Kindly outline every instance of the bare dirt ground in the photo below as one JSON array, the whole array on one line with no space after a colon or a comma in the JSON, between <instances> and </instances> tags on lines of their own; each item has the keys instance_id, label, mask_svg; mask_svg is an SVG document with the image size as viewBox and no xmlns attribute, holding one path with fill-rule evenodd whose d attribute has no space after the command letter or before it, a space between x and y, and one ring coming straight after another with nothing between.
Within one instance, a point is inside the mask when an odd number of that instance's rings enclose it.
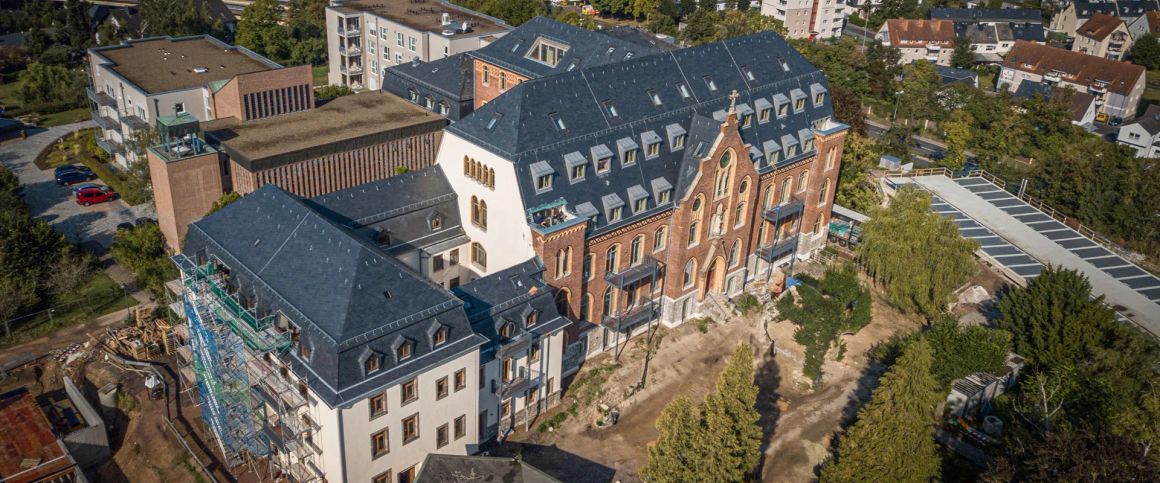
<instances>
[{"instance_id":1,"label":"bare dirt ground","mask_svg":"<svg viewBox=\"0 0 1160 483\"><path fill-rule=\"evenodd\" d=\"M735 317L724 324L711 325L707 333L699 333L695 323L687 323L666 332L658 353L653 357L647 388L632 394L629 389L640 381L644 349L633 344L621 355L618 368L607 354L587 362L570 389L568 396L555 412L566 411L574 398L575 386L586 386L580 391L591 392L585 376L612 367L603 388L603 394L588 404L578 404L577 415L571 416L553 432L518 432L493 453L502 454L520 453L527 461L566 481L640 481L639 470L647 460L647 445L656 438L655 420L666 403L681 394L699 403L712 389L717 376L737 344L748 343L755 347L756 378L760 388L758 406L767 437L761 474L764 481L812 481L815 469L827 456L831 437L854 413L875 385L880 371L869 366L867 353L875 344L895 334L919 329L919 319L902 315L875 300L873 322L856 335L843 337L848 349L842 361L835 361L832 350L825 366L824 386L814 391L801 375L802 347L792 341L794 326L790 322L764 323L761 316ZM605 429L595 428L600 403L619 408L621 416L617 425ZM551 413L541 417L535 424L549 420Z\"/></svg>"}]
</instances>

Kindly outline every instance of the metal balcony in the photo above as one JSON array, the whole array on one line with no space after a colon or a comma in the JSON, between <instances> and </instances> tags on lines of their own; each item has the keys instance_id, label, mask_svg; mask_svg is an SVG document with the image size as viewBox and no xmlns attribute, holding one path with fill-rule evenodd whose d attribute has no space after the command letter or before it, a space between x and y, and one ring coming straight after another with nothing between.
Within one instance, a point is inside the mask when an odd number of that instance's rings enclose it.
<instances>
[{"instance_id":1,"label":"metal balcony","mask_svg":"<svg viewBox=\"0 0 1160 483\"><path fill-rule=\"evenodd\" d=\"M338 30L339 36L344 37L355 37L359 36L361 32L358 27L343 28L341 26Z\"/></svg>"},{"instance_id":2,"label":"metal balcony","mask_svg":"<svg viewBox=\"0 0 1160 483\"><path fill-rule=\"evenodd\" d=\"M781 221L801 214L804 209L804 203L801 199L794 197L787 203L776 205L764 211L763 215L765 219L775 224Z\"/></svg>"},{"instance_id":3,"label":"metal balcony","mask_svg":"<svg viewBox=\"0 0 1160 483\"><path fill-rule=\"evenodd\" d=\"M116 131L120 132L120 123L113 119L108 117L93 113L93 119L96 124L100 127L105 130L109 130Z\"/></svg>"},{"instance_id":4,"label":"metal balcony","mask_svg":"<svg viewBox=\"0 0 1160 483\"><path fill-rule=\"evenodd\" d=\"M798 242L799 235L795 235L786 239L771 245L763 246L758 249L758 257L767 262L772 263L793 253L796 249Z\"/></svg>"},{"instance_id":5,"label":"metal balcony","mask_svg":"<svg viewBox=\"0 0 1160 483\"><path fill-rule=\"evenodd\" d=\"M114 98L103 92L95 91L92 87L88 87L86 90L87 95L90 100L100 106L112 107L116 108L116 101Z\"/></svg>"},{"instance_id":6,"label":"metal balcony","mask_svg":"<svg viewBox=\"0 0 1160 483\"><path fill-rule=\"evenodd\" d=\"M340 48L340 54L348 56L357 56L361 55L362 51L360 47L356 45L353 45L345 48Z\"/></svg>"},{"instance_id":7,"label":"metal balcony","mask_svg":"<svg viewBox=\"0 0 1160 483\"><path fill-rule=\"evenodd\" d=\"M658 262L650 256L645 256L640 263L625 270L615 273L608 273L605 278L608 283L620 289L641 281L652 278L658 269Z\"/></svg>"},{"instance_id":8,"label":"metal balcony","mask_svg":"<svg viewBox=\"0 0 1160 483\"><path fill-rule=\"evenodd\" d=\"M349 66L345 66L340 68L340 73L348 75L354 75L361 74L363 71L361 64L353 64Z\"/></svg>"},{"instance_id":9,"label":"metal balcony","mask_svg":"<svg viewBox=\"0 0 1160 483\"><path fill-rule=\"evenodd\" d=\"M641 324L655 319L659 314L656 313L657 304L651 299L647 299L642 303L619 314L604 316L601 322L604 326L610 329L622 332L626 332Z\"/></svg>"},{"instance_id":10,"label":"metal balcony","mask_svg":"<svg viewBox=\"0 0 1160 483\"><path fill-rule=\"evenodd\" d=\"M97 136L93 139L95 139L96 144L100 147L107 153L111 156L117 153L117 148L114 142Z\"/></svg>"},{"instance_id":11,"label":"metal balcony","mask_svg":"<svg viewBox=\"0 0 1160 483\"><path fill-rule=\"evenodd\" d=\"M130 130L138 131L139 130L147 130L149 126L148 122L136 115L124 115L120 117L121 122L125 124Z\"/></svg>"}]
</instances>

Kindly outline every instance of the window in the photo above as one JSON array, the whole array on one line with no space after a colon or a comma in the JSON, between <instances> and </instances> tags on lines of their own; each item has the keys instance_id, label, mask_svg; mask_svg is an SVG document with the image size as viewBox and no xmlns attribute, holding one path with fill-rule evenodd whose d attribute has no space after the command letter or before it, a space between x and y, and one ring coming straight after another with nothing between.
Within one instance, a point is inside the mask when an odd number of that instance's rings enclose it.
<instances>
[{"instance_id":1,"label":"window","mask_svg":"<svg viewBox=\"0 0 1160 483\"><path fill-rule=\"evenodd\" d=\"M786 154L787 158L791 158L795 156L797 153L797 146L795 145L789 145L786 149Z\"/></svg>"},{"instance_id":2,"label":"window","mask_svg":"<svg viewBox=\"0 0 1160 483\"><path fill-rule=\"evenodd\" d=\"M380 39L386 40L387 39L388 31L386 28L380 28L379 31L379 35Z\"/></svg>"},{"instance_id":3,"label":"window","mask_svg":"<svg viewBox=\"0 0 1160 483\"><path fill-rule=\"evenodd\" d=\"M699 239L699 221L694 220L689 226L688 236L686 245L690 247L696 245Z\"/></svg>"},{"instance_id":4,"label":"window","mask_svg":"<svg viewBox=\"0 0 1160 483\"><path fill-rule=\"evenodd\" d=\"M706 76L703 78L706 84L710 91L716 91L717 87L715 83L710 76Z\"/></svg>"},{"instance_id":5,"label":"window","mask_svg":"<svg viewBox=\"0 0 1160 483\"><path fill-rule=\"evenodd\" d=\"M814 233L819 233L820 227L821 229L823 215L819 214L816 218L811 232Z\"/></svg>"},{"instance_id":6,"label":"window","mask_svg":"<svg viewBox=\"0 0 1160 483\"><path fill-rule=\"evenodd\" d=\"M826 203L828 199L828 192L830 184L830 180L826 179L823 183L819 193L818 204L821 205Z\"/></svg>"},{"instance_id":7,"label":"window","mask_svg":"<svg viewBox=\"0 0 1160 483\"><path fill-rule=\"evenodd\" d=\"M408 359L412 356L413 351L412 342L407 341L398 347L397 352L397 357L398 361L402 361Z\"/></svg>"},{"instance_id":8,"label":"window","mask_svg":"<svg viewBox=\"0 0 1160 483\"><path fill-rule=\"evenodd\" d=\"M618 272L619 262L619 245L612 245L606 253L606 261L605 274L614 274Z\"/></svg>"},{"instance_id":9,"label":"window","mask_svg":"<svg viewBox=\"0 0 1160 483\"><path fill-rule=\"evenodd\" d=\"M602 315L606 317L611 317L615 310L615 301L613 289L610 285L606 289L603 295L602 302Z\"/></svg>"},{"instance_id":10,"label":"window","mask_svg":"<svg viewBox=\"0 0 1160 483\"><path fill-rule=\"evenodd\" d=\"M624 158L623 163L626 165L630 165L636 162L637 158L637 149L629 149L624 152Z\"/></svg>"},{"instance_id":11,"label":"window","mask_svg":"<svg viewBox=\"0 0 1160 483\"><path fill-rule=\"evenodd\" d=\"M759 123L765 123L769 121L771 116L771 109L765 108L760 111L759 116Z\"/></svg>"},{"instance_id":12,"label":"window","mask_svg":"<svg viewBox=\"0 0 1160 483\"><path fill-rule=\"evenodd\" d=\"M528 58L555 68L563 56L569 50L568 46L563 45L550 42L543 39L538 39L526 56Z\"/></svg>"},{"instance_id":13,"label":"window","mask_svg":"<svg viewBox=\"0 0 1160 483\"><path fill-rule=\"evenodd\" d=\"M639 213L643 212L647 210L647 198L643 197L635 200L633 209L634 213Z\"/></svg>"},{"instance_id":14,"label":"window","mask_svg":"<svg viewBox=\"0 0 1160 483\"><path fill-rule=\"evenodd\" d=\"M371 435L371 441L372 457L377 458L388 453L389 452L388 441L388 434L386 428Z\"/></svg>"},{"instance_id":15,"label":"window","mask_svg":"<svg viewBox=\"0 0 1160 483\"><path fill-rule=\"evenodd\" d=\"M804 103L805 99L804 98L800 98L795 101L795 102L794 106L795 112L799 112L804 109Z\"/></svg>"},{"instance_id":16,"label":"window","mask_svg":"<svg viewBox=\"0 0 1160 483\"><path fill-rule=\"evenodd\" d=\"M746 203L743 201L737 204L734 210L734 218L735 228L743 226L745 221L745 213Z\"/></svg>"},{"instance_id":17,"label":"window","mask_svg":"<svg viewBox=\"0 0 1160 483\"><path fill-rule=\"evenodd\" d=\"M819 93L815 95L814 104L816 105L820 105L824 102L825 95L824 93Z\"/></svg>"},{"instance_id":18,"label":"window","mask_svg":"<svg viewBox=\"0 0 1160 483\"><path fill-rule=\"evenodd\" d=\"M489 79L490 73L489 75L490 70L489 66L485 64L482 70L482 79L481 81L482 85L487 86L489 85Z\"/></svg>"},{"instance_id":19,"label":"window","mask_svg":"<svg viewBox=\"0 0 1160 483\"><path fill-rule=\"evenodd\" d=\"M401 384L401 403L404 404L414 401L418 398L417 383L417 379L411 379Z\"/></svg>"},{"instance_id":20,"label":"window","mask_svg":"<svg viewBox=\"0 0 1160 483\"><path fill-rule=\"evenodd\" d=\"M514 370L513 361L511 357L505 357L501 363L501 378L502 382L509 382L513 378L513 374Z\"/></svg>"},{"instance_id":21,"label":"window","mask_svg":"<svg viewBox=\"0 0 1160 483\"><path fill-rule=\"evenodd\" d=\"M368 406L370 414L370 420L387 413L386 402L386 397L384 392L370 397Z\"/></svg>"},{"instance_id":22,"label":"window","mask_svg":"<svg viewBox=\"0 0 1160 483\"><path fill-rule=\"evenodd\" d=\"M506 72L502 71L501 71L499 75L500 83L500 88L501 92L505 92L507 89L507 79Z\"/></svg>"},{"instance_id":23,"label":"window","mask_svg":"<svg viewBox=\"0 0 1160 483\"><path fill-rule=\"evenodd\" d=\"M665 190L660 192L658 199L659 204L667 203L670 201L671 197L672 190Z\"/></svg>"},{"instance_id":24,"label":"window","mask_svg":"<svg viewBox=\"0 0 1160 483\"><path fill-rule=\"evenodd\" d=\"M514 332L514 326L510 323L505 323L499 328L498 332L499 336L503 339L509 339L513 336Z\"/></svg>"},{"instance_id":25,"label":"window","mask_svg":"<svg viewBox=\"0 0 1160 483\"><path fill-rule=\"evenodd\" d=\"M398 483L415 483L416 479L416 468L417 467L413 466L399 473L398 478Z\"/></svg>"},{"instance_id":26,"label":"window","mask_svg":"<svg viewBox=\"0 0 1160 483\"><path fill-rule=\"evenodd\" d=\"M476 265L485 270L487 265L487 256L486 252L481 244L477 242L473 242L471 246L472 250L472 262Z\"/></svg>"},{"instance_id":27,"label":"window","mask_svg":"<svg viewBox=\"0 0 1160 483\"><path fill-rule=\"evenodd\" d=\"M610 163L611 158L607 157L596 159L596 172L599 174L607 173L610 170L611 162Z\"/></svg>"},{"instance_id":28,"label":"window","mask_svg":"<svg viewBox=\"0 0 1160 483\"><path fill-rule=\"evenodd\" d=\"M432 259L432 271L436 272L444 270L444 259L442 255L435 255Z\"/></svg>"},{"instance_id":29,"label":"window","mask_svg":"<svg viewBox=\"0 0 1160 483\"><path fill-rule=\"evenodd\" d=\"M633 239L630 245L630 266L635 266L642 262L643 258L643 246L645 239L644 235L639 235Z\"/></svg>"},{"instance_id":30,"label":"window","mask_svg":"<svg viewBox=\"0 0 1160 483\"><path fill-rule=\"evenodd\" d=\"M538 362L540 358L541 348L539 342L532 344L529 348L529 362Z\"/></svg>"},{"instance_id":31,"label":"window","mask_svg":"<svg viewBox=\"0 0 1160 483\"><path fill-rule=\"evenodd\" d=\"M747 192L749 183L749 178L747 177L743 179L739 185L738 189L738 193L740 194L744 194Z\"/></svg>"},{"instance_id":32,"label":"window","mask_svg":"<svg viewBox=\"0 0 1160 483\"><path fill-rule=\"evenodd\" d=\"M455 372L454 377L454 385L455 391L463 390L466 386L466 373L465 369L460 369Z\"/></svg>"},{"instance_id":33,"label":"window","mask_svg":"<svg viewBox=\"0 0 1160 483\"><path fill-rule=\"evenodd\" d=\"M567 247L561 249L557 252L555 272L556 279L562 278L570 274L571 270L572 247Z\"/></svg>"},{"instance_id":34,"label":"window","mask_svg":"<svg viewBox=\"0 0 1160 483\"><path fill-rule=\"evenodd\" d=\"M828 150L826 160L826 170L833 169L835 162L837 148L832 148Z\"/></svg>"},{"instance_id":35,"label":"window","mask_svg":"<svg viewBox=\"0 0 1160 483\"><path fill-rule=\"evenodd\" d=\"M401 53L396 53L395 56L395 63L398 64L402 64L403 62L403 57Z\"/></svg>"},{"instance_id":36,"label":"window","mask_svg":"<svg viewBox=\"0 0 1160 483\"><path fill-rule=\"evenodd\" d=\"M581 320L591 320L591 307L593 303L593 295L589 293L585 294L581 301L580 314Z\"/></svg>"},{"instance_id":37,"label":"window","mask_svg":"<svg viewBox=\"0 0 1160 483\"><path fill-rule=\"evenodd\" d=\"M582 180L585 176L586 168L586 164L579 164L572 167L571 174L571 179L574 181Z\"/></svg>"},{"instance_id":38,"label":"window","mask_svg":"<svg viewBox=\"0 0 1160 483\"><path fill-rule=\"evenodd\" d=\"M594 278L595 274L592 268L594 266L596 254L589 253L585 256L583 264L583 275L586 280L590 280Z\"/></svg>"},{"instance_id":39,"label":"window","mask_svg":"<svg viewBox=\"0 0 1160 483\"><path fill-rule=\"evenodd\" d=\"M441 448L449 444L448 424L443 424L438 427L436 431L436 438L437 448Z\"/></svg>"},{"instance_id":40,"label":"window","mask_svg":"<svg viewBox=\"0 0 1160 483\"><path fill-rule=\"evenodd\" d=\"M372 483L392 483L390 469L384 472L377 475L372 478Z\"/></svg>"},{"instance_id":41,"label":"window","mask_svg":"<svg viewBox=\"0 0 1160 483\"><path fill-rule=\"evenodd\" d=\"M538 321L538 312L534 311L529 312L525 317L525 327L530 328L536 325Z\"/></svg>"},{"instance_id":42,"label":"window","mask_svg":"<svg viewBox=\"0 0 1160 483\"><path fill-rule=\"evenodd\" d=\"M788 202L792 187L792 177L787 176L782 183L781 192L779 199L779 204L783 204Z\"/></svg>"},{"instance_id":43,"label":"window","mask_svg":"<svg viewBox=\"0 0 1160 483\"><path fill-rule=\"evenodd\" d=\"M373 354L368 357L364 364L365 372L368 375L378 371L380 368L380 359L377 354Z\"/></svg>"},{"instance_id":44,"label":"window","mask_svg":"<svg viewBox=\"0 0 1160 483\"><path fill-rule=\"evenodd\" d=\"M777 115L779 118L784 117L787 115L788 111L788 103L784 104L782 104L778 105L777 109L778 109Z\"/></svg>"},{"instance_id":45,"label":"window","mask_svg":"<svg viewBox=\"0 0 1160 483\"><path fill-rule=\"evenodd\" d=\"M501 403L501 417L509 417L511 414L511 405L510 400L506 400Z\"/></svg>"},{"instance_id":46,"label":"window","mask_svg":"<svg viewBox=\"0 0 1160 483\"><path fill-rule=\"evenodd\" d=\"M180 114L185 112L184 103L175 103L174 106L174 110L175 114Z\"/></svg>"},{"instance_id":47,"label":"window","mask_svg":"<svg viewBox=\"0 0 1160 483\"><path fill-rule=\"evenodd\" d=\"M614 104L610 101L607 100L602 103L610 117L615 118L619 117L618 112Z\"/></svg>"},{"instance_id":48,"label":"window","mask_svg":"<svg viewBox=\"0 0 1160 483\"><path fill-rule=\"evenodd\" d=\"M798 181L798 191L800 192L805 191L809 177L809 171L803 171L800 175Z\"/></svg>"},{"instance_id":49,"label":"window","mask_svg":"<svg viewBox=\"0 0 1160 483\"><path fill-rule=\"evenodd\" d=\"M406 418L402 421L403 437L403 444L407 444L419 438L419 415L416 413Z\"/></svg>"},{"instance_id":50,"label":"window","mask_svg":"<svg viewBox=\"0 0 1160 483\"><path fill-rule=\"evenodd\" d=\"M400 48L405 46L404 41L404 34L400 32L397 32L397 44Z\"/></svg>"},{"instance_id":51,"label":"window","mask_svg":"<svg viewBox=\"0 0 1160 483\"><path fill-rule=\"evenodd\" d=\"M687 85L683 83L677 83L676 86L680 94L683 99L687 99L691 97L691 93Z\"/></svg>"},{"instance_id":52,"label":"window","mask_svg":"<svg viewBox=\"0 0 1160 483\"><path fill-rule=\"evenodd\" d=\"M736 240L733 244L730 250L729 255L728 263L730 267L736 266L740 262L740 257L741 247L740 240Z\"/></svg>"},{"instance_id":53,"label":"window","mask_svg":"<svg viewBox=\"0 0 1160 483\"><path fill-rule=\"evenodd\" d=\"M454 438L457 440L465 436L466 434L466 426L465 415L462 415L454 419Z\"/></svg>"},{"instance_id":54,"label":"window","mask_svg":"<svg viewBox=\"0 0 1160 483\"><path fill-rule=\"evenodd\" d=\"M545 174L537 177L537 190L541 191L548 190L552 188L552 178L553 178L551 174Z\"/></svg>"},{"instance_id":55,"label":"window","mask_svg":"<svg viewBox=\"0 0 1160 483\"><path fill-rule=\"evenodd\" d=\"M436 387L436 396L437 400L442 399L448 395L449 391L448 380L446 376L437 380L435 385Z\"/></svg>"},{"instance_id":56,"label":"window","mask_svg":"<svg viewBox=\"0 0 1160 483\"><path fill-rule=\"evenodd\" d=\"M450 266L457 266L459 263L459 248L452 250L449 254L448 258Z\"/></svg>"},{"instance_id":57,"label":"window","mask_svg":"<svg viewBox=\"0 0 1160 483\"><path fill-rule=\"evenodd\" d=\"M660 144L661 143L657 142L647 144L647 155L649 158L654 157L659 155L660 149Z\"/></svg>"},{"instance_id":58,"label":"window","mask_svg":"<svg viewBox=\"0 0 1160 483\"><path fill-rule=\"evenodd\" d=\"M682 280L682 286L686 288L691 287L695 281L696 261L695 259L690 259L686 264L683 275Z\"/></svg>"},{"instance_id":59,"label":"window","mask_svg":"<svg viewBox=\"0 0 1160 483\"><path fill-rule=\"evenodd\" d=\"M409 37L409 50L415 53L417 44L416 39L415 37Z\"/></svg>"},{"instance_id":60,"label":"window","mask_svg":"<svg viewBox=\"0 0 1160 483\"><path fill-rule=\"evenodd\" d=\"M486 202L473 196L471 199L471 216L473 224L483 229L487 229L487 206Z\"/></svg>"},{"instance_id":61,"label":"window","mask_svg":"<svg viewBox=\"0 0 1160 483\"><path fill-rule=\"evenodd\" d=\"M681 134L674 137L672 144L672 149L675 150L683 149L686 140L687 134Z\"/></svg>"},{"instance_id":62,"label":"window","mask_svg":"<svg viewBox=\"0 0 1160 483\"><path fill-rule=\"evenodd\" d=\"M566 129L566 126L564 122L560 117L558 113L552 112L554 113L549 113L549 117L556 129L562 131ZM501 74L501 81L503 78Z\"/></svg>"},{"instance_id":63,"label":"window","mask_svg":"<svg viewBox=\"0 0 1160 483\"><path fill-rule=\"evenodd\" d=\"M667 244L668 228L663 226L656 230L654 237L654 246L653 248L654 252L658 252L666 248Z\"/></svg>"},{"instance_id":64,"label":"window","mask_svg":"<svg viewBox=\"0 0 1160 483\"><path fill-rule=\"evenodd\" d=\"M649 98L654 106L661 106L662 102L660 97L658 93L654 90L649 89L647 92Z\"/></svg>"}]
</instances>

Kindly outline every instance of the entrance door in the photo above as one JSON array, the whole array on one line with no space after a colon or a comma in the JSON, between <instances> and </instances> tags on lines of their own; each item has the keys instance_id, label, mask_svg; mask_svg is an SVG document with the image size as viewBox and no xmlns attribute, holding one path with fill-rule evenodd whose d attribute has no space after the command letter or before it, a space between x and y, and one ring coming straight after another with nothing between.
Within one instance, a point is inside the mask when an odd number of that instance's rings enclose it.
<instances>
[{"instance_id":1,"label":"entrance door","mask_svg":"<svg viewBox=\"0 0 1160 483\"><path fill-rule=\"evenodd\" d=\"M723 257L715 258L706 274L706 285L707 293L722 293L724 289L724 281L726 269L725 266L725 261Z\"/></svg>"}]
</instances>

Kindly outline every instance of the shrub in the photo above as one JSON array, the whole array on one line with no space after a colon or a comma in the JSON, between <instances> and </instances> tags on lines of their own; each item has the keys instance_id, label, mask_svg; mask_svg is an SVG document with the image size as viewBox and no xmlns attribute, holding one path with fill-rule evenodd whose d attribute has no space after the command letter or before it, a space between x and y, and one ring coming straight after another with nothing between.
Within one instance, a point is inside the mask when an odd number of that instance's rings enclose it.
<instances>
[{"instance_id":1,"label":"shrub","mask_svg":"<svg viewBox=\"0 0 1160 483\"><path fill-rule=\"evenodd\" d=\"M538 425L537 431L543 433L557 428L568 419L568 412L560 412Z\"/></svg>"},{"instance_id":2,"label":"shrub","mask_svg":"<svg viewBox=\"0 0 1160 483\"><path fill-rule=\"evenodd\" d=\"M326 85L316 89L315 94L316 100L323 101L330 100L339 97L352 94L354 93L352 89L346 86L336 85Z\"/></svg>"},{"instance_id":3,"label":"shrub","mask_svg":"<svg viewBox=\"0 0 1160 483\"><path fill-rule=\"evenodd\" d=\"M737 298L735 305L736 310L742 315L748 315L751 313L760 309L762 304L761 303L756 296L748 293L744 293Z\"/></svg>"},{"instance_id":4,"label":"shrub","mask_svg":"<svg viewBox=\"0 0 1160 483\"><path fill-rule=\"evenodd\" d=\"M714 322L713 319L706 317L695 319L694 323L695 323L698 331L704 334L708 332L710 325Z\"/></svg>"}]
</instances>

